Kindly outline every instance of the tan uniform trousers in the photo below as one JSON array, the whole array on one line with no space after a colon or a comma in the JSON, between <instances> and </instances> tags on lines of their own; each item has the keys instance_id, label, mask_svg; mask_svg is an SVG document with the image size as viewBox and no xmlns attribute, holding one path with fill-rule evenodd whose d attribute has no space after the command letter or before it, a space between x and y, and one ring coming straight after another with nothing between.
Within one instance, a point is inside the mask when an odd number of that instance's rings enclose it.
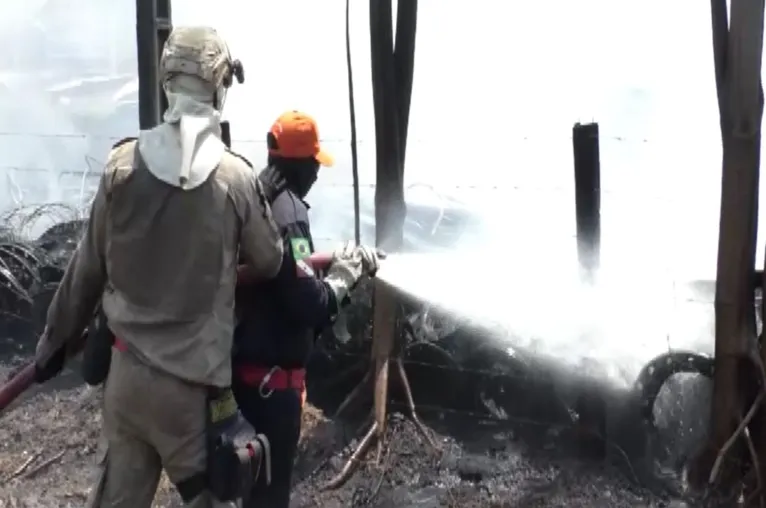
<instances>
[{"instance_id":1,"label":"tan uniform trousers","mask_svg":"<svg viewBox=\"0 0 766 508\"><path fill-rule=\"evenodd\" d=\"M205 469L207 453L205 435L206 411L206 391L204 387L188 383L141 363L132 353L113 350L110 371L104 389L103 418L103 436L106 445L101 459L98 483L91 492L88 508L151 508L163 467L172 483L176 484ZM188 504L189 508L219 508L233 506L215 500L206 491Z\"/></svg>"}]
</instances>

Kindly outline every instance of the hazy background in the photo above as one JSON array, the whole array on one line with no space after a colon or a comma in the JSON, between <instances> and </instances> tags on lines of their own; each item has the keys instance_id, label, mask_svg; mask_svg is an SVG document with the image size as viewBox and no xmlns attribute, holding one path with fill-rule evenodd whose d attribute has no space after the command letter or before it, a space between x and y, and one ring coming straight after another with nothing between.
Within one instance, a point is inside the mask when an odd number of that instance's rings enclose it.
<instances>
[{"instance_id":1,"label":"hazy background","mask_svg":"<svg viewBox=\"0 0 766 508\"><path fill-rule=\"evenodd\" d=\"M667 279L713 279L715 272L721 157L714 83L709 5L695 1L555 0L544 2L480 0L421 0L406 173L410 199L439 203L448 197L464 204L482 218L483 226L472 235L511 249L533 249L540 267L574 259L574 214L571 127L576 122L598 121L601 129L604 261L636 273L668 274ZM95 180L84 171L99 172L111 143L137 132L134 1L127 0L29 0L5 3L0 18L0 42L9 50L0 55L0 210L38 202L81 202ZM303 109L317 118L325 145L338 159L337 167L324 171L311 197L315 233L321 247L353 235L353 223L344 30L344 0L284 0L273 2L182 0L173 5L174 24L209 24L217 27L246 67L247 84L232 88L224 114L231 122L235 148L259 166L265 159L264 134L275 117L285 109ZM374 141L367 2L354 0L351 27L363 202L370 218L374 177Z\"/></svg>"}]
</instances>

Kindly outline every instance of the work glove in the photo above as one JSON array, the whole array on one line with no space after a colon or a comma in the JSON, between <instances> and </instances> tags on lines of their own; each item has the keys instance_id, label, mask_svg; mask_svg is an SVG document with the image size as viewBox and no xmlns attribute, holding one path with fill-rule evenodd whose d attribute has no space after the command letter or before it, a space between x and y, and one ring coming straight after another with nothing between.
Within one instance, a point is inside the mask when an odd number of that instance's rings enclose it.
<instances>
[{"instance_id":1,"label":"work glove","mask_svg":"<svg viewBox=\"0 0 766 508\"><path fill-rule=\"evenodd\" d=\"M35 361L35 382L39 384L47 381L55 377L60 374L64 367L66 359L67 350L66 343L51 353L49 348L48 341L49 329L46 327L37 345Z\"/></svg>"},{"instance_id":2,"label":"work glove","mask_svg":"<svg viewBox=\"0 0 766 508\"><path fill-rule=\"evenodd\" d=\"M355 255L361 256L364 272L370 276L375 276L380 266L380 260L386 259L386 253L380 249L364 245L355 246L354 248Z\"/></svg>"},{"instance_id":3,"label":"work glove","mask_svg":"<svg viewBox=\"0 0 766 508\"><path fill-rule=\"evenodd\" d=\"M364 275L374 276L379 267L381 259L385 258L385 253L376 249L366 246L355 246L350 241L334 252L328 273L324 280L328 283L334 292L339 306L345 305L349 293Z\"/></svg>"},{"instance_id":4,"label":"work glove","mask_svg":"<svg viewBox=\"0 0 766 508\"><path fill-rule=\"evenodd\" d=\"M350 241L334 252L333 257L327 275L324 280L331 288L335 295L339 308L347 303L348 292L355 287L358 281L365 273L365 269L361 255L355 252L355 248Z\"/></svg>"}]
</instances>

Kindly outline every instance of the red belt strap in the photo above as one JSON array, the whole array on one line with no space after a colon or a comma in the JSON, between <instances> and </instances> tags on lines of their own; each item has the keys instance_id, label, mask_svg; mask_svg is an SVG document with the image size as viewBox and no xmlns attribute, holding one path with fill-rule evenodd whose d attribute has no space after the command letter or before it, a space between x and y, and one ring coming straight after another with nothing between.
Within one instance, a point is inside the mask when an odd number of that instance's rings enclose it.
<instances>
[{"instance_id":1,"label":"red belt strap","mask_svg":"<svg viewBox=\"0 0 766 508\"><path fill-rule=\"evenodd\" d=\"M293 389L301 391L305 391L305 383L306 373L305 369L286 369L259 367L244 365L236 368L236 374L239 380L248 385L258 387L266 380L263 388L269 390L276 390L280 391L284 390ZM113 346L117 350L121 352L128 351L127 344L119 338L115 338Z\"/></svg>"},{"instance_id":2,"label":"red belt strap","mask_svg":"<svg viewBox=\"0 0 766 508\"><path fill-rule=\"evenodd\" d=\"M259 387L266 380L263 389L282 391L290 389L301 390L305 389L305 377L306 373L305 369L275 369L245 365L237 366L235 371L237 378L245 384L250 386Z\"/></svg>"},{"instance_id":3,"label":"red belt strap","mask_svg":"<svg viewBox=\"0 0 766 508\"><path fill-rule=\"evenodd\" d=\"M113 347L117 350L121 352L127 352L128 350L127 344L122 340L118 338L114 339Z\"/></svg>"}]
</instances>

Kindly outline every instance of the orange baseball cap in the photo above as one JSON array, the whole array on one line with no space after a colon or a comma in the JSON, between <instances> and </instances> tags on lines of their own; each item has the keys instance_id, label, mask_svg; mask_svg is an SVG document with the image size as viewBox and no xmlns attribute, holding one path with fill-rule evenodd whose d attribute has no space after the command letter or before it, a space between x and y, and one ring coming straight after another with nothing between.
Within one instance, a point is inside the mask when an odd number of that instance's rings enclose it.
<instances>
[{"instance_id":1,"label":"orange baseball cap","mask_svg":"<svg viewBox=\"0 0 766 508\"><path fill-rule=\"evenodd\" d=\"M269 148L269 153L274 156L288 158L305 158L314 157L322 166L329 167L333 165L335 159L328 153L321 150L317 124L311 116L293 109L283 114L275 121L270 130L270 134L274 137L277 147L273 149Z\"/></svg>"}]
</instances>

